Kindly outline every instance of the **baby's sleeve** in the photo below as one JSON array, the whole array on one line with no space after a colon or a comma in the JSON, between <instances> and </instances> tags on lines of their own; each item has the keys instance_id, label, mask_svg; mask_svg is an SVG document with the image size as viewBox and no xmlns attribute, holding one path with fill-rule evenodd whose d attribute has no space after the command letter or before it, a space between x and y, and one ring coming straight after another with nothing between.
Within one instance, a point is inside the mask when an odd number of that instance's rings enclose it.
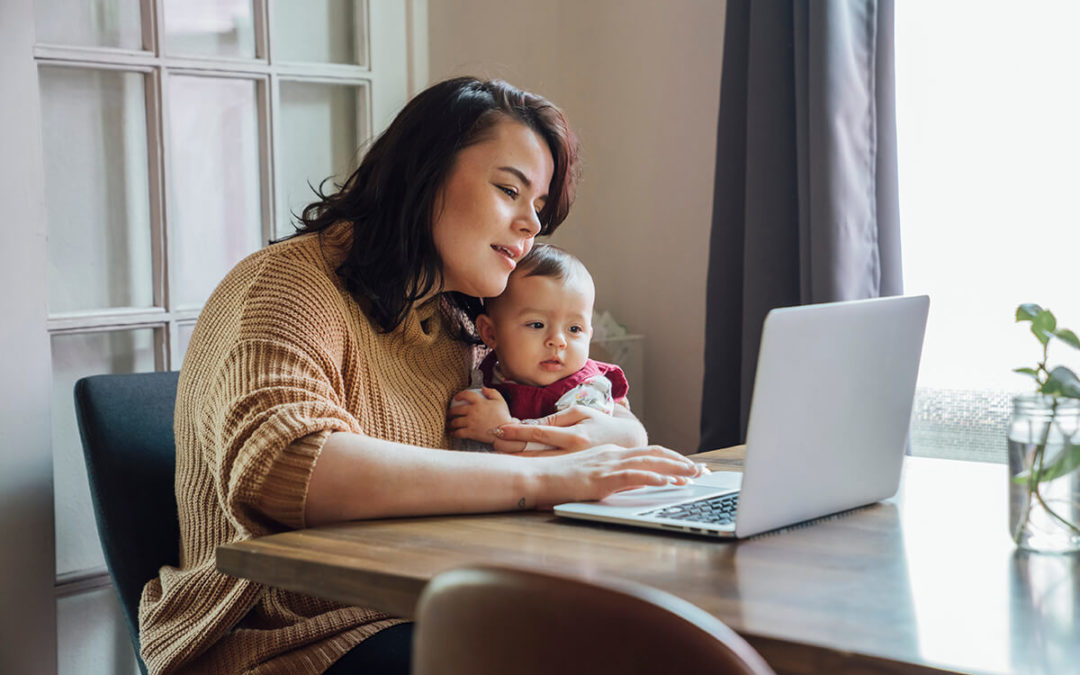
<instances>
[{"instance_id":1,"label":"baby's sleeve","mask_svg":"<svg viewBox=\"0 0 1080 675\"><path fill-rule=\"evenodd\" d=\"M614 410L614 399L612 395L612 382L604 375L594 375L568 391L557 400L555 407L557 411L564 410L574 405L580 405L596 409L607 414L612 414Z\"/></svg>"}]
</instances>

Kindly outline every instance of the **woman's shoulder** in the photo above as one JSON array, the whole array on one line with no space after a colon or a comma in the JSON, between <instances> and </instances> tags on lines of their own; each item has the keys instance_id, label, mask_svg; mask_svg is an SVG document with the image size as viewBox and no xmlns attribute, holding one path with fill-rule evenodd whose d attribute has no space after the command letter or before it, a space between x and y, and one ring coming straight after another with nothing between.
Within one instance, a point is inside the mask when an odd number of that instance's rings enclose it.
<instances>
[{"instance_id":1,"label":"woman's shoulder","mask_svg":"<svg viewBox=\"0 0 1080 675\"><path fill-rule=\"evenodd\" d=\"M212 294L203 311L211 321L222 321L236 331L235 336L240 339L282 338L292 341L306 337L322 343L336 334L339 338L348 330L349 316L356 311L356 303L345 289L332 264L327 260L323 242L318 234L307 234L269 245L240 261L226 276Z\"/></svg>"},{"instance_id":2,"label":"woman's shoulder","mask_svg":"<svg viewBox=\"0 0 1080 675\"><path fill-rule=\"evenodd\" d=\"M295 238L275 243L253 253L242 260L229 272L215 291L214 296L231 296L242 302L247 302L256 297L272 300L278 298L283 301L296 298L297 294L307 297L321 295L336 296L343 287L334 269L328 263L322 254L318 234L306 234ZM216 299L212 295L211 304Z\"/></svg>"}]
</instances>

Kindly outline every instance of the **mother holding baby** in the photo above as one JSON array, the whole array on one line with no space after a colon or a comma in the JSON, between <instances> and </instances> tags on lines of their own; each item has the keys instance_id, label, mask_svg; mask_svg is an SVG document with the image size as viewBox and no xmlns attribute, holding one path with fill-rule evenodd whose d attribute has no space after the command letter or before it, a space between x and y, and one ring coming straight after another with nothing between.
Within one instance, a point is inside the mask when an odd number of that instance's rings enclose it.
<instances>
[{"instance_id":1,"label":"mother holding baby","mask_svg":"<svg viewBox=\"0 0 1080 675\"><path fill-rule=\"evenodd\" d=\"M199 318L181 371L176 411L177 493L181 532L180 566L166 568L144 588L140 609L141 654L152 672L290 673L407 672L412 625L375 610L342 605L222 575L214 569L217 545L283 530L354 519L543 508L564 501L598 499L624 488L684 482L700 469L680 454L648 443L644 428L623 405L610 415L578 405L533 424L501 425L498 436L516 448L529 441L556 448L538 453L477 453L450 450L446 416L451 399L469 384L483 299L499 296L537 235L551 234L566 217L575 193L578 144L562 112L549 102L501 82L459 78L434 85L414 98L375 142L345 184L305 209L299 234L243 259L217 287Z\"/></svg>"}]
</instances>

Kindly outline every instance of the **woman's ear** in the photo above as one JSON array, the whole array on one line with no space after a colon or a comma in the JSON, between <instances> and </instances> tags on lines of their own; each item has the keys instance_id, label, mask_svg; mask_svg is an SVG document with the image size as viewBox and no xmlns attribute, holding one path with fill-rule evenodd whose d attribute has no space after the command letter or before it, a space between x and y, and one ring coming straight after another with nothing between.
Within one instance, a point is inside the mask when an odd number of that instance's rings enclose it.
<instances>
[{"instance_id":1,"label":"woman's ear","mask_svg":"<svg viewBox=\"0 0 1080 675\"><path fill-rule=\"evenodd\" d=\"M489 349L496 349L496 340L494 324L488 315L482 314L477 317L476 323L478 332L481 339Z\"/></svg>"}]
</instances>

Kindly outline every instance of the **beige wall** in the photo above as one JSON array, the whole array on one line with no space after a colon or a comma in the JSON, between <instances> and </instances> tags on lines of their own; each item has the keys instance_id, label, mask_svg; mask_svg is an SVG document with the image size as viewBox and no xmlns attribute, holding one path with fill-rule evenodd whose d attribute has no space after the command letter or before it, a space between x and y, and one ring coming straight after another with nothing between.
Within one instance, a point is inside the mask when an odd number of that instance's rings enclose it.
<instances>
[{"instance_id":1,"label":"beige wall","mask_svg":"<svg viewBox=\"0 0 1080 675\"><path fill-rule=\"evenodd\" d=\"M575 209L553 240L581 256L597 282L597 308L609 310L633 332L647 335L645 391L649 432L653 441L687 452L696 450L698 439L704 335L705 284L712 199L725 1L713 0L430 0L427 7L430 81L463 74L502 78L548 97L564 109L583 141L584 175ZM631 381L631 401L642 396Z\"/></svg>"},{"instance_id":2,"label":"beige wall","mask_svg":"<svg viewBox=\"0 0 1080 675\"><path fill-rule=\"evenodd\" d=\"M0 200L9 216L0 255L0 355L0 380L6 384L0 403L0 542L4 542L0 558L0 673L55 673L57 661L55 567L53 532L53 466L50 448L50 352L45 330L46 292L42 271L47 268L43 166L37 68L33 62L34 0L3 0L0 4L0 85L4 101L0 106L0 143L5 161L0 162Z\"/></svg>"}]
</instances>

